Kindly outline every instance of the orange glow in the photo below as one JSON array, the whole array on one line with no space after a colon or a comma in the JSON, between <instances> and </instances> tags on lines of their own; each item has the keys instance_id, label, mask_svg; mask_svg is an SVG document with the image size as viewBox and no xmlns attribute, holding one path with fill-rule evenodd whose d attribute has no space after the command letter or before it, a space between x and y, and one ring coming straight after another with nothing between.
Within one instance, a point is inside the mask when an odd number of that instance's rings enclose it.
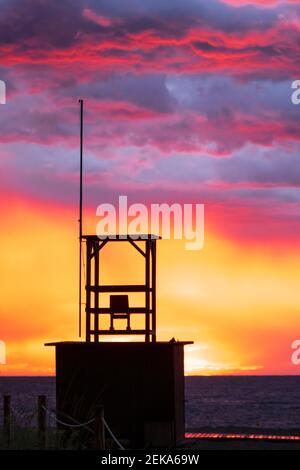
<instances>
[{"instance_id":1,"label":"orange glow","mask_svg":"<svg viewBox=\"0 0 300 470\"><path fill-rule=\"evenodd\" d=\"M185 433L185 438L188 439L242 439L261 440L296 441L300 441L300 436L294 435L277 435L255 434L239 434L217 433Z\"/></svg>"},{"instance_id":2,"label":"orange glow","mask_svg":"<svg viewBox=\"0 0 300 470\"><path fill-rule=\"evenodd\" d=\"M300 257L300 252L291 247L283 254L278 252L275 243L266 250L263 245L252 247L228 240L209 229L206 233L205 248L200 251L185 251L184 242L164 241L158 242L158 339L167 341L173 337L182 340L193 340L195 344L186 348L186 373L190 375L298 373L297 367L291 364L291 344L299 334L300 329L298 276ZM0 236L1 248L1 339L7 343L7 365L0 365L0 375L48 375L54 373L54 349L44 347L44 342L78 339L77 334L77 291L78 275L77 214L73 209L42 205L10 195L1 197L1 216L2 228ZM106 267L104 276L113 276L113 269L118 265L118 276L114 280L121 283L122 265L129 283L134 279L136 267L129 257L132 253L131 247L124 250L119 248L114 252L108 249L105 255ZM90 228L97 222L90 216Z\"/></svg>"}]
</instances>

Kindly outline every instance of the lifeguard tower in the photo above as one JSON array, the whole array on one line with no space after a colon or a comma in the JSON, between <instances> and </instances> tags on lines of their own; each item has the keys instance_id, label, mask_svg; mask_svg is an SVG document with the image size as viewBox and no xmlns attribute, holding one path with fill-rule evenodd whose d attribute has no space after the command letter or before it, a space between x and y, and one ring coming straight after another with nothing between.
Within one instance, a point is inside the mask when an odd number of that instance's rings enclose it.
<instances>
[{"instance_id":1,"label":"lifeguard tower","mask_svg":"<svg viewBox=\"0 0 300 470\"><path fill-rule=\"evenodd\" d=\"M80 211L80 245L85 244L86 255L85 276L85 341L48 343L56 348L56 396L57 418L70 424L87 422L93 418L100 405L104 411L106 420L114 434L121 440L128 442L130 447L165 447L174 446L184 438L185 427L184 412L184 345L191 342L165 341L157 341L156 332L156 268L158 236L149 234L143 235L112 235L104 237L93 235L81 235L82 221ZM139 284L126 284L126 266L119 265L114 267L124 276L124 284L102 285L101 280L101 255L107 244L126 243L132 245L132 249L137 251L144 260L144 276ZM133 306L131 295L141 292L143 300L139 306ZM109 294L109 304L105 306L101 298ZM116 335L121 335L124 341L115 341ZM141 337L140 341L132 341L133 338ZM81 189L82 187L82 163L81 165ZM82 197L79 204L82 212Z\"/></svg>"},{"instance_id":2,"label":"lifeguard tower","mask_svg":"<svg viewBox=\"0 0 300 470\"><path fill-rule=\"evenodd\" d=\"M174 446L184 438L184 345L189 343L176 341L162 342L156 340L156 245L159 237L150 235L135 237L135 241L128 237L117 235L113 238L100 239L96 236L83 236L86 244L86 342L63 342L51 343L56 349L56 393L58 418L71 416L74 421L80 423L89 421L99 405L103 406L107 421L115 434L135 446ZM145 260L145 273L143 283L135 285L100 285L100 256L107 243L127 243L131 244ZM130 293L140 292L144 294L144 303L138 307L131 307ZM128 336L141 336L141 341L106 341L117 335ZM104 292L110 294L109 307L101 307L101 296ZM135 329L135 316L142 316L144 320L144 328ZM101 326L102 320L105 316L109 318L106 329Z\"/></svg>"},{"instance_id":3,"label":"lifeguard tower","mask_svg":"<svg viewBox=\"0 0 300 470\"><path fill-rule=\"evenodd\" d=\"M93 341L97 343L101 335L143 335L146 343L152 342L156 342L156 241L160 238L155 235L114 235L102 237L91 235L81 237L86 241L86 341L89 342ZM115 243L117 242L129 242L138 253L144 258L145 263L145 275L143 283L136 285L100 285L100 258L101 252L108 243ZM129 301L129 293L135 292L144 293L144 300L143 305L136 307L131 307ZM132 328L131 318L137 315L144 317L144 328L136 329ZM105 293L110 293L110 306L105 308L100 306L100 296ZM110 324L109 328L102 328L100 324L102 315L110 315ZM118 327L118 320L126 319L127 325L125 329Z\"/></svg>"}]
</instances>

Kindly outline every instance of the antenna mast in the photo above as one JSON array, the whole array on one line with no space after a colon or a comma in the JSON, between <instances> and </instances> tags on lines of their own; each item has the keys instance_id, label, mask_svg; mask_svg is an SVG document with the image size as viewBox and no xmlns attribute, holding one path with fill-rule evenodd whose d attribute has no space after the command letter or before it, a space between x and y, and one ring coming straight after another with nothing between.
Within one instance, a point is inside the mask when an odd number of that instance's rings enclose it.
<instances>
[{"instance_id":1,"label":"antenna mast","mask_svg":"<svg viewBox=\"0 0 300 470\"><path fill-rule=\"evenodd\" d=\"M79 98L80 110L80 181L79 204L79 337L81 337L81 332L82 316L81 312L82 304L82 224L82 212L83 204L82 206L83 184L83 100Z\"/></svg>"}]
</instances>

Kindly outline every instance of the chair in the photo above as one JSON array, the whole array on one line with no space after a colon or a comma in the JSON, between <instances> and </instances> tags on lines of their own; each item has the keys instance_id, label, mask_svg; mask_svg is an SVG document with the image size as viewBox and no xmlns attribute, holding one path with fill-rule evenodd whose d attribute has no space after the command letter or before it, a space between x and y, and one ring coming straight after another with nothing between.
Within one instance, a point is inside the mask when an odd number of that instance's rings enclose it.
<instances>
[{"instance_id":1,"label":"chair","mask_svg":"<svg viewBox=\"0 0 300 470\"><path fill-rule=\"evenodd\" d=\"M129 303L128 295L111 295L110 298L110 330L113 331L114 329L114 320L117 319L126 319L127 321L127 331L131 330L130 324L130 320Z\"/></svg>"}]
</instances>

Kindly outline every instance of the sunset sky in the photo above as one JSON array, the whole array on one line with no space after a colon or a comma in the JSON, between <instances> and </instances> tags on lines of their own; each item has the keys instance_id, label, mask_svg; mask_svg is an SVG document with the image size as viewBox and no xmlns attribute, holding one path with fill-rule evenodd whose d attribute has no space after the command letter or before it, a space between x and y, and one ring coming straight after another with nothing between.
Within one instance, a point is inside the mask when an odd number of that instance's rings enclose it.
<instances>
[{"instance_id":1,"label":"sunset sky","mask_svg":"<svg viewBox=\"0 0 300 470\"><path fill-rule=\"evenodd\" d=\"M300 337L300 161L300 107L291 103L291 82L300 78L300 1L252 0L0 0L0 77L7 85L7 104L0 106L0 213L1 217L0 246L0 337L7 345L7 365L0 365L0 375L48 375L54 373L54 350L43 346L45 342L77 339L78 234L79 120L78 97L85 101L85 143L84 180L85 230L95 232L97 220L95 212L99 203L115 203L120 195L127 195L130 203L205 203L205 245L201 251L186 251L183 241L160 241L158 248L158 338L162 340L177 339L195 341L186 350L186 374L299 374L300 367L291 364L292 342ZM117 282L123 269L128 279L135 276L131 252L117 248L116 252L106 251L107 277L117 268Z\"/></svg>"}]
</instances>

